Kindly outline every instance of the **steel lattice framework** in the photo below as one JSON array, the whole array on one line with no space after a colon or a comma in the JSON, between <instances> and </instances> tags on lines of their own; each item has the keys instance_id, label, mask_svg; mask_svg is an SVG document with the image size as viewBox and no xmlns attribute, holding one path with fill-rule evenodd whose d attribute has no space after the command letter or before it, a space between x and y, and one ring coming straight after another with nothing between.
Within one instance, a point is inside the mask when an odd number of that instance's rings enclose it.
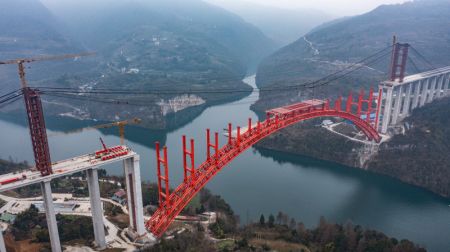
<instances>
[{"instance_id":1,"label":"steel lattice framework","mask_svg":"<svg viewBox=\"0 0 450 252\"><path fill-rule=\"evenodd\" d=\"M40 171L42 176L47 176L53 173L49 147L47 136L42 104L39 93L36 89L32 89L26 86L23 90L26 108L31 139L35 161L36 167L38 171Z\"/></svg>"},{"instance_id":2,"label":"steel lattice framework","mask_svg":"<svg viewBox=\"0 0 450 252\"><path fill-rule=\"evenodd\" d=\"M367 137L371 141L380 142L381 138L376 129L379 122L370 115L375 111L378 119L378 113L381 97L376 97L371 88L368 100L364 100L364 91L360 92L358 101L354 102L351 93L347 99L345 109L342 111L342 97L337 98L332 108L329 100L310 100L267 111L267 120L252 125L251 118L244 133L241 134L241 128L237 127L237 133L233 137L232 125L228 124L228 143L219 149L218 133L216 133L212 144L209 128L206 135L207 143L207 159L195 169L194 159L194 140L190 140L190 151L186 147L186 137L183 135L183 146L184 180L172 193L169 187L169 173L167 153L167 147L163 147L163 157L161 157L159 143L156 143L157 165L159 197L159 207L146 224L146 229L160 238L175 218L191 200L213 177L233 160L247 149L268 136L282 129L299 122L320 117L339 117L353 122ZM211 149L215 151L211 155Z\"/></svg>"}]
</instances>

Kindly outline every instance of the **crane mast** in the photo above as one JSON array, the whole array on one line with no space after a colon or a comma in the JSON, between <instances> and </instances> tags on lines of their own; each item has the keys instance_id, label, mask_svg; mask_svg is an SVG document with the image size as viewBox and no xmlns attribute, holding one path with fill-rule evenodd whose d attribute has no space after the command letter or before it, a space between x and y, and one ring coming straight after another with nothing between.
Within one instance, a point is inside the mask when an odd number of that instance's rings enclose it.
<instances>
[{"instance_id":1,"label":"crane mast","mask_svg":"<svg viewBox=\"0 0 450 252\"><path fill-rule=\"evenodd\" d=\"M40 172L42 176L47 176L53 173L47 134L42 104L40 96L39 90L28 86L25 76L25 63L29 63L37 61L56 60L71 58L78 58L78 57L91 55L94 53L86 53L82 54L72 54L56 56L47 56L32 58L27 58L4 61L0 61L0 65L5 64L18 64L18 72L21 84L26 110L34 156L36 169Z\"/></svg>"}]
</instances>

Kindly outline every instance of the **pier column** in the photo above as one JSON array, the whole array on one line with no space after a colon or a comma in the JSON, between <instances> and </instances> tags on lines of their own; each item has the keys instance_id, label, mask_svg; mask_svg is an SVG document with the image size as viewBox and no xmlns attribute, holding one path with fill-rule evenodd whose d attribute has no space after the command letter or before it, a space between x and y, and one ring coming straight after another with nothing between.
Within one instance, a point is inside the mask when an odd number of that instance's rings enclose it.
<instances>
[{"instance_id":1,"label":"pier column","mask_svg":"<svg viewBox=\"0 0 450 252\"><path fill-rule=\"evenodd\" d=\"M95 238L95 242L97 246L97 249L101 250L106 248L105 234L103 217L103 211L101 202L99 184L98 177L98 173L97 169L90 169L86 171L90 200L92 216L93 225Z\"/></svg>"},{"instance_id":2,"label":"pier column","mask_svg":"<svg viewBox=\"0 0 450 252\"><path fill-rule=\"evenodd\" d=\"M429 87L429 78L425 80L423 80L422 85L423 86L422 89L420 103L419 107L420 107L424 106L427 99L427 95Z\"/></svg>"},{"instance_id":3,"label":"pier column","mask_svg":"<svg viewBox=\"0 0 450 252\"><path fill-rule=\"evenodd\" d=\"M411 101L411 96L412 88L414 84L415 83L408 83L410 84L405 84L407 85L405 94L406 93L401 114L402 118L404 118L409 115L410 111L409 109Z\"/></svg>"},{"instance_id":4,"label":"pier column","mask_svg":"<svg viewBox=\"0 0 450 252\"><path fill-rule=\"evenodd\" d=\"M127 195L128 211L129 209L130 227L139 235L143 235L146 233L144 225L143 210L142 192L139 159L139 155L136 155L124 161L124 166L126 181Z\"/></svg>"},{"instance_id":5,"label":"pier column","mask_svg":"<svg viewBox=\"0 0 450 252\"><path fill-rule=\"evenodd\" d=\"M412 102L411 110L412 110L418 107L419 103L420 94L422 81L419 81L415 82L413 103Z\"/></svg>"},{"instance_id":6,"label":"pier column","mask_svg":"<svg viewBox=\"0 0 450 252\"><path fill-rule=\"evenodd\" d=\"M382 124L381 133L386 134L388 126L389 126L392 109L393 88L391 87L386 87L386 93L384 96L385 102L383 112ZM385 88L381 89L384 90Z\"/></svg>"},{"instance_id":7,"label":"pier column","mask_svg":"<svg viewBox=\"0 0 450 252\"><path fill-rule=\"evenodd\" d=\"M45 210L48 229L52 251L53 252L61 252L61 246L60 242L58 229L57 224L56 217L54 209L52 194L51 190L50 179L49 181L41 182L41 189L43 196Z\"/></svg>"},{"instance_id":8,"label":"pier column","mask_svg":"<svg viewBox=\"0 0 450 252\"><path fill-rule=\"evenodd\" d=\"M394 125L397 123L400 112L401 106L402 103L401 103L403 96L403 86L401 85L394 89L396 89L396 95L394 107L393 111L392 122L391 124Z\"/></svg>"},{"instance_id":9,"label":"pier column","mask_svg":"<svg viewBox=\"0 0 450 252\"><path fill-rule=\"evenodd\" d=\"M433 76L431 83L430 92L428 97L427 102L428 103L432 102L434 99L435 94L434 93L436 89L436 86L438 77L436 75L434 78Z\"/></svg>"},{"instance_id":10,"label":"pier column","mask_svg":"<svg viewBox=\"0 0 450 252\"><path fill-rule=\"evenodd\" d=\"M0 229L0 252L7 252L6 249L4 240L3 235L3 230Z\"/></svg>"},{"instance_id":11,"label":"pier column","mask_svg":"<svg viewBox=\"0 0 450 252\"><path fill-rule=\"evenodd\" d=\"M437 98L441 98L439 97L443 96L443 88L445 81L445 74L443 74L438 77L438 79L437 88L435 97Z\"/></svg>"},{"instance_id":12,"label":"pier column","mask_svg":"<svg viewBox=\"0 0 450 252\"><path fill-rule=\"evenodd\" d=\"M449 73L445 75L444 80L445 78L444 83L444 89L443 87L444 93L443 91L444 96L450 96L450 73Z\"/></svg>"}]
</instances>

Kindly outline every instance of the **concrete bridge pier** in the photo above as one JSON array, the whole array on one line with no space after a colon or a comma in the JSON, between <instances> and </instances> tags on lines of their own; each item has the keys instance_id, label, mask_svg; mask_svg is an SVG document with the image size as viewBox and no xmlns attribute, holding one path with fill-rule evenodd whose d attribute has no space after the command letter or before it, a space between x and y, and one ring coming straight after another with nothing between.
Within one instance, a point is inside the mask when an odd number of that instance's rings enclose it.
<instances>
[{"instance_id":1,"label":"concrete bridge pier","mask_svg":"<svg viewBox=\"0 0 450 252\"><path fill-rule=\"evenodd\" d=\"M421 107L425 105L427 98L428 91L429 87L429 83L430 83L429 79L425 79L427 80L423 80L422 87L421 97L420 102L420 106L418 107Z\"/></svg>"},{"instance_id":2,"label":"concrete bridge pier","mask_svg":"<svg viewBox=\"0 0 450 252\"><path fill-rule=\"evenodd\" d=\"M405 95L401 106L400 117L402 119L406 117L409 113L409 109L410 105L412 88L413 83L408 83L410 84L406 84L404 94L405 92Z\"/></svg>"},{"instance_id":3,"label":"concrete bridge pier","mask_svg":"<svg viewBox=\"0 0 450 252\"><path fill-rule=\"evenodd\" d=\"M4 240L3 235L3 230L0 229L0 252L7 252L6 249Z\"/></svg>"},{"instance_id":4,"label":"concrete bridge pier","mask_svg":"<svg viewBox=\"0 0 450 252\"><path fill-rule=\"evenodd\" d=\"M435 76L437 77L432 78L430 86L430 93L428 97L427 103L428 103L432 102L435 98L436 94L435 95L436 91L436 88L437 90L436 86L438 83L439 76Z\"/></svg>"},{"instance_id":5,"label":"concrete bridge pier","mask_svg":"<svg viewBox=\"0 0 450 252\"><path fill-rule=\"evenodd\" d=\"M443 90L443 94L449 96L450 96L450 72L447 76L446 74L445 81Z\"/></svg>"},{"instance_id":6,"label":"concrete bridge pier","mask_svg":"<svg viewBox=\"0 0 450 252\"><path fill-rule=\"evenodd\" d=\"M386 92L384 96L385 98L383 118L381 127L381 133L386 134L390 121L392 111L393 107L393 87L389 86L385 88ZM381 117L381 112L380 115Z\"/></svg>"},{"instance_id":7,"label":"concrete bridge pier","mask_svg":"<svg viewBox=\"0 0 450 252\"><path fill-rule=\"evenodd\" d=\"M52 250L52 252L61 252L61 246L60 242L58 229L56 217L54 208L52 194L51 189L50 180L46 180L48 181L41 182L41 188L43 196L44 204L49 235L50 237L50 242Z\"/></svg>"},{"instance_id":8,"label":"concrete bridge pier","mask_svg":"<svg viewBox=\"0 0 450 252\"><path fill-rule=\"evenodd\" d=\"M398 121L402 102L403 96L403 86L397 86L399 87L394 87L394 91L396 92L396 96L393 99L395 100L394 105L392 117L392 121L391 122L392 124L396 124Z\"/></svg>"},{"instance_id":9,"label":"concrete bridge pier","mask_svg":"<svg viewBox=\"0 0 450 252\"><path fill-rule=\"evenodd\" d=\"M125 160L124 163L124 168L126 181L127 195L127 201L129 213L130 223L130 230L132 230L134 234L132 235L136 238L140 237L146 234L146 231L144 226L142 192L139 159L139 155L134 155L133 157Z\"/></svg>"},{"instance_id":10,"label":"concrete bridge pier","mask_svg":"<svg viewBox=\"0 0 450 252\"><path fill-rule=\"evenodd\" d=\"M97 169L89 169L86 171L90 200L91 207L93 226L94 230L95 242L98 250L102 250L106 248L105 234L103 217L103 211L101 202L99 186L98 177L98 173Z\"/></svg>"},{"instance_id":11,"label":"concrete bridge pier","mask_svg":"<svg viewBox=\"0 0 450 252\"><path fill-rule=\"evenodd\" d=\"M389 127L394 126L410 114L415 109L423 106L441 97L450 95L450 66L441 68L418 74L408 76L401 80L391 80L382 82L379 87L382 93L382 99L378 118L379 124L378 126L382 134L386 134Z\"/></svg>"},{"instance_id":12,"label":"concrete bridge pier","mask_svg":"<svg viewBox=\"0 0 450 252\"><path fill-rule=\"evenodd\" d=\"M422 87L422 82L419 80L414 83L414 96L411 108L410 112L411 111L418 107L419 105L420 91Z\"/></svg>"}]
</instances>

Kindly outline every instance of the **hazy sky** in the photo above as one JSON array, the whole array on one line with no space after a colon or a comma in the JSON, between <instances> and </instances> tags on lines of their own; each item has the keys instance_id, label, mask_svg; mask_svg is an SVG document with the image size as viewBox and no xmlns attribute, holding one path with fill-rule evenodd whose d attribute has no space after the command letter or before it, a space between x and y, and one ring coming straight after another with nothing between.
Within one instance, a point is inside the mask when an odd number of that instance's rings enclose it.
<instances>
[{"instance_id":1,"label":"hazy sky","mask_svg":"<svg viewBox=\"0 0 450 252\"><path fill-rule=\"evenodd\" d=\"M250 2L261 5L273 6L290 9L297 8L310 8L325 11L331 14L338 16L361 14L365 12L369 11L382 4L389 4L402 3L407 1L405 0L246 0L244 1ZM217 0L223 4L229 4L243 2L244 0ZM216 0L211 0L212 3Z\"/></svg>"},{"instance_id":2,"label":"hazy sky","mask_svg":"<svg viewBox=\"0 0 450 252\"><path fill-rule=\"evenodd\" d=\"M230 5L238 5L246 2L260 5L273 6L286 9L307 8L321 10L337 16L342 16L360 14L367 12L382 4L392 4L405 2L408 0L203 0L209 2L216 3L223 6ZM100 2L115 2L119 0L41 0L44 4L49 5L63 6L67 4L94 4ZM159 1L157 0L146 0L149 1Z\"/></svg>"}]
</instances>

